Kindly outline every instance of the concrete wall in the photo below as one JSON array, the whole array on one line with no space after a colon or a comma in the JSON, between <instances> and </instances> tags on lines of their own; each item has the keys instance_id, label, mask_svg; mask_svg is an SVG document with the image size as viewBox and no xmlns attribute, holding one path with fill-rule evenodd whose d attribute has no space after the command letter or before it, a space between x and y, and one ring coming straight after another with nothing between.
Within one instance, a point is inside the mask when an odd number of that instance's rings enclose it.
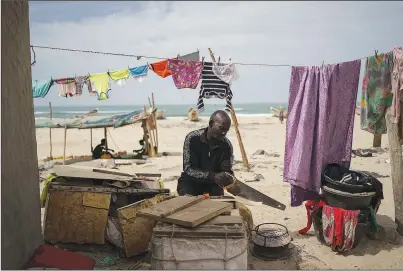
<instances>
[{"instance_id":1,"label":"concrete wall","mask_svg":"<svg viewBox=\"0 0 403 271\"><path fill-rule=\"evenodd\" d=\"M39 182L39 176L37 163L36 138L34 122L34 114L31 81L29 16L28 11L28 1L1 1L1 8L1 101L1 216L1 269L20 269L32 256L34 251L42 242Z\"/></svg>"}]
</instances>

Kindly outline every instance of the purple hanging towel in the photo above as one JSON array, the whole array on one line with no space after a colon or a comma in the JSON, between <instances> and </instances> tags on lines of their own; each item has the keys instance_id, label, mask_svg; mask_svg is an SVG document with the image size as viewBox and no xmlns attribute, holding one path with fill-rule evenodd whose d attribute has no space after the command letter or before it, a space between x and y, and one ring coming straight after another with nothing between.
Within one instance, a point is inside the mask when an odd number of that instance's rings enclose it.
<instances>
[{"instance_id":1,"label":"purple hanging towel","mask_svg":"<svg viewBox=\"0 0 403 271\"><path fill-rule=\"evenodd\" d=\"M284 167L284 181L291 184L291 207L300 206L304 201L317 199L321 184L321 171L327 163L337 163L349 167L351 158L352 140L354 121L361 62L360 60L329 65L308 67L293 67L291 76L286 137Z\"/></svg>"}]
</instances>

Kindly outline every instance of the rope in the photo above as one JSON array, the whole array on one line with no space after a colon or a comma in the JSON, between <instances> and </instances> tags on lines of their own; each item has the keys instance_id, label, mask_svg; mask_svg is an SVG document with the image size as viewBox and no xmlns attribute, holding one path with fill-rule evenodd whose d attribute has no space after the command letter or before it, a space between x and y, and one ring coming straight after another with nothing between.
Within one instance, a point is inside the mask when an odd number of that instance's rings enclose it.
<instances>
[{"instance_id":1,"label":"rope","mask_svg":"<svg viewBox=\"0 0 403 271\"><path fill-rule=\"evenodd\" d=\"M172 58L173 57L163 57L153 56L137 55L121 53L106 52L90 50L75 49L63 48L55 47L43 46L35 45L31 45L31 48L36 48L53 50L62 51L75 52L91 54L106 55L118 56L135 58L138 60L142 59L140 58L153 59L164 60ZM287 67L298 66L300 65L286 64L279 64L257 63L249 63L235 62L231 62L234 64L245 66L254 66L275 67ZM362 60L368 58L366 57L362 57L357 59L358 61L358 59ZM322 65L324 64L323 62Z\"/></svg>"},{"instance_id":2,"label":"rope","mask_svg":"<svg viewBox=\"0 0 403 271\"><path fill-rule=\"evenodd\" d=\"M178 265L179 263L174 254L173 244L173 240L175 229L175 224L172 224L172 234L170 240L170 245L172 253L172 256L175 263L175 267L176 271L178 269Z\"/></svg>"},{"instance_id":3,"label":"rope","mask_svg":"<svg viewBox=\"0 0 403 271\"><path fill-rule=\"evenodd\" d=\"M33 46L30 46L31 49L33 53L34 59L35 60L31 63L31 67L32 66L36 64L36 54L33 48Z\"/></svg>"},{"instance_id":4,"label":"rope","mask_svg":"<svg viewBox=\"0 0 403 271\"><path fill-rule=\"evenodd\" d=\"M107 127L107 130L111 139L112 139L112 141L117 149L119 150L117 151L121 151L121 150L117 144L115 142L113 138L111 133Z\"/></svg>"},{"instance_id":5,"label":"rope","mask_svg":"<svg viewBox=\"0 0 403 271\"><path fill-rule=\"evenodd\" d=\"M224 256L224 270L227 270L226 266L227 260L227 254L228 238L227 236L228 230L227 226L224 225L225 233L225 241Z\"/></svg>"}]
</instances>

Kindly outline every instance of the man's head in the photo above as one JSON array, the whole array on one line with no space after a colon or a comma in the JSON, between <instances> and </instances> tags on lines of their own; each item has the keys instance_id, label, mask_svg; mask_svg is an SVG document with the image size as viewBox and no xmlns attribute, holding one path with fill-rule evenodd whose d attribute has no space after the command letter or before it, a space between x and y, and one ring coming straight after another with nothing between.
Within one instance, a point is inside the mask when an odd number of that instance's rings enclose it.
<instances>
[{"instance_id":1,"label":"man's head","mask_svg":"<svg viewBox=\"0 0 403 271\"><path fill-rule=\"evenodd\" d=\"M230 128L231 124L231 120L227 113L226 112L222 110L218 110L213 113L210 118L208 130L208 136L209 138L220 139L226 136L227 133Z\"/></svg>"},{"instance_id":2,"label":"man's head","mask_svg":"<svg viewBox=\"0 0 403 271\"><path fill-rule=\"evenodd\" d=\"M144 145L144 140L142 138L139 142L140 145Z\"/></svg>"},{"instance_id":3,"label":"man's head","mask_svg":"<svg viewBox=\"0 0 403 271\"><path fill-rule=\"evenodd\" d=\"M101 144L104 145L106 144L106 139L101 139Z\"/></svg>"}]
</instances>

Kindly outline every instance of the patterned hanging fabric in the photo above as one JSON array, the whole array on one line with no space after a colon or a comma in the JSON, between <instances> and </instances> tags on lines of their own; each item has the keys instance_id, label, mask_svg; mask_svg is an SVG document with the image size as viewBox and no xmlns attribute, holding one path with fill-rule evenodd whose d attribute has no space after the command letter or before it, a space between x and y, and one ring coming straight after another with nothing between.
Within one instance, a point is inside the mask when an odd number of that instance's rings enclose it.
<instances>
[{"instance_id":1,"label":"patterned hanging fabric","mask_svg":"<svg viewBox=\"0 0 403 271\"><path fill-rule=\"evenodd\" d=\"M392 105L392 99L393 99L391 78L393 65L393 59L392 52L387 53L382 53L375 56L368 57L366 61L361 98L361 129L369 132L373 134L386 134L387 129L385 117L386 109Z\"/></svg>"}]
</instances>

